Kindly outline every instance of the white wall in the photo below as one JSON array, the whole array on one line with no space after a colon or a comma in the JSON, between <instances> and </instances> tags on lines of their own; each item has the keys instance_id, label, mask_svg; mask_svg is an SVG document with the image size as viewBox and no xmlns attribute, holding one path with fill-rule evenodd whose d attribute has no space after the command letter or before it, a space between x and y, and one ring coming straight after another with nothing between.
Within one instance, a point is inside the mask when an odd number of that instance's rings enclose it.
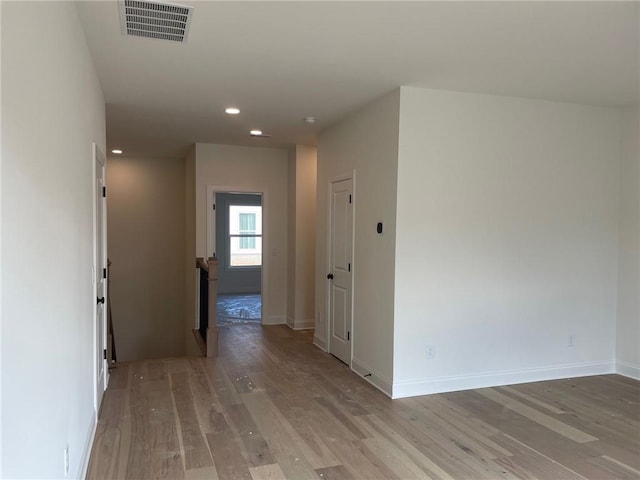
<instances>
[{"instance_id":1,"label":"white wall","mask_svg":"<svg viewBox=\"0 0 640 480\"><path fill-rule=\"evenodd\" d=\"M640 132L639 109L637 105L625 111L623 117L623 137L621 182L619 257L618 296L616 359L618 372L640 379L640 234L640 195L639 191L640 173Z\"/></svg>"},{"instance_id":2,"label":"white wall","mask_svg":"<svg viewBox=\"0 0 640 480\"><path fill-rule=\"evenodd\" d=\"M104 100L73 2L2 2L2 147L2 336L0 349L2 358L2 408L1 412L2 458L1 478L64 478L64 449L69 444L70 460L69 478L80 477L88 454L96 418L94 407L94 297L92 281L93 251L93 180L92 141L105 151Z\"/></svg>"},{"instance_id":3,"label":"white wall","mask_svg":"<svg viewBox=\"0 0 640 480\"><path fill-rule=\"evenodd\" d=\"M320 134L318 141L318 171L316 257L316 318L315 343L322 348L326 346L327 320L327 221L329 180L334 176L356 171L354 198L354 258L353 262L354 290L352 343L353 353L352 367L360 374L372 373L367 379L389 394L391 389L393 352L394 271L399 101L399 89L376 101ZM381 236L376 233L377 222L383 222L385 231Z\"/></svg>"},{"instance_id":4,"label":"white wall","mask_svg":"<svg viewBox=\"0 0 640 480\"><path fill-rule=\"evenodd\" d=\"M297 145L289 152L288 176L289 207L288 212L288 297L287 324L294 329L314 328L315 282L316 191L317 173L317 150L313 147Z\"/></svg>"},{"instance_id":5,"label":"white wall","mask_svg":"<svg viewBox=\"0 0 640 480\"><path fill-rule=\"evenodd\" d=\"M108 251L112 265L110 271L110 299L118 361L125 361L182 356L185 352L185 289L184 263L186 243L185 222L185 163L182 159L160 158L137 158L112 156L107 159Z\"/></svg>"},{"instance_id":6,"label":"white wall","mask_svg":"<svg viewBox=\"0 0 640 480\"><path fill-rule=\"evenodd\" d=\"M283 149L259 148L197 143L196 148L196 183L195 187L196 215L196 257L207 257L206 247L207 237L207 216L209 207L207 203L207 186L216 186L228 191L235 189L254 193L263 193L263 220L265 227L263 234L263 274L266 279L262 286L264 323L285 323L286 314L287 278L287 164L288 160L287 151Z\"/></svg>"},{"instance_id":7,"label":"white wall","mask_svg":"<svg viewBox=\"0 0 640 480\"><path fill-rule=\"evenodd\" d=\"M394 397L525 381L612 371L615 345L620 137L620 116L617 110L532 100L402 87L401 93L397 215L394 387ZM435 359L426 360L426 346L435 346ZM568 347L569 336L575 335L575 347Z\"/></svg>"}]
</instances>

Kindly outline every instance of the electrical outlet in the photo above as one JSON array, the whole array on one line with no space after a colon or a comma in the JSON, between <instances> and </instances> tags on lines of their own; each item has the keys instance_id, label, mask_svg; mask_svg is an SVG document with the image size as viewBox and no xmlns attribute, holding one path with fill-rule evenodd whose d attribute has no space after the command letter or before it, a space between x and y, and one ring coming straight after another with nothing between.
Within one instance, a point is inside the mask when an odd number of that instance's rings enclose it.
<instances>
[{"instance_id":1,"label":"electrical outlet","mask_svg":"<svg viewBox=\"0 0 640 480\"><path fill-rule=\"evenodd\" d=\"M570 334L568 340L568 347L575 347L576 341L576 335L574 334Z\"/></svg>"},{"instance_id":2,"label":"electrical outlet","mask_svg":"<svg viewBox=\"0 0 640 480\"><path fill-rule=\"evenodd\" d=\"M425 355L427 360L433 360L435 357L435 346L433 345L428 345L426 346Z\"/></svg>"},{"instance_id":3,"label":"electrical outlet","mask_svg":"<svg viewBox=\"0 0 640 480\"><path fill-rule=\"evenodd\" d=\"M64 450L64 476L67 477L69 472L70 465L69 452L69 446L67 443Z\"/></svg>"}]
</instances>

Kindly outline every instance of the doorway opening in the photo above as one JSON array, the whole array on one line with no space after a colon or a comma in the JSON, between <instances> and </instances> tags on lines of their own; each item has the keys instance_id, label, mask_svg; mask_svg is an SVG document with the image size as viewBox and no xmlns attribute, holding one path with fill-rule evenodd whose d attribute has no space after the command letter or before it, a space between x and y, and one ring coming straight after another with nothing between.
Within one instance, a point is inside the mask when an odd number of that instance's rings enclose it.
<instances>
[{"instance_id":1,"label":"doorway opening","mask_svg":"<svg viewBox=\"0 0 640 480\"><path fill-rule=\"evenodd\" d=\"M224 192L213 192L215 236L214 251L219 263L218 274L217 317L218 327L253 324L260 325L262 321L263 220L263 202L262 193Z\"/></svg>"}]
</instances>

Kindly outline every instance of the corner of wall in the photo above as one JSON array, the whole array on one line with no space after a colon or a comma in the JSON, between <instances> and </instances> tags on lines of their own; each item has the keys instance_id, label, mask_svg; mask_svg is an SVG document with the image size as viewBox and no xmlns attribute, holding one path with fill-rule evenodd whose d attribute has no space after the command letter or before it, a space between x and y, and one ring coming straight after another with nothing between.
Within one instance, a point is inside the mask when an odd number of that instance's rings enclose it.
<instances>
[{"instance_id":1,"label":"corner of wall","mask_svg":"<svg viewBox=\"0 0 640 480\"><path fill-rule=\"evenodd\" d=\"M265 318L262 323L264 325L278 325L287 324L287 319L285 315L269 315L266 320Z\"/></svg>"},{"instance_id":2,"label":"corner of wall","mask_svg":"<svg viewBox=\"0 0 640 480\"><path fill-rule=\"evenodd\" d=\"M288 316L286 323L292 330L307 330L314 329L315 322L314 319L294 319Z\"/></svg>"},{"instance_id":3,"label":"corner of wall","mask_svg":"<svg viewBox=\"0 0 640 480\"><path fill-rule=\"evenodd\" d=\"M615 371L617 374L638 380L640 380L640 366L627 362L621 360L617 360L615 366Z\"/></svg>"},{"instance_id":4,"label":"corner of wall","mask_svg":"<svg viewBox=\"0 0 640 480\"><path fill-rule=\"evenodd\" d=\"M322 350L326 352L327 352L327 346L326 339L323 337L317 335L318 330L316 328L316 333L314 333L313 340L313 344Z\"/></svg>"},{"instance_id":5,"label":"corner of wall","mask_svg":"<svg viewBox=\"0 0 640 480\"><path fill-rule=\"evenodd\" d=\"M392 398L393 386L391 380L385 376L377 374L372 369L356 358L354 357L352 361L351 369L360 376L390 398Z\"/></svg>"}]
</instances>

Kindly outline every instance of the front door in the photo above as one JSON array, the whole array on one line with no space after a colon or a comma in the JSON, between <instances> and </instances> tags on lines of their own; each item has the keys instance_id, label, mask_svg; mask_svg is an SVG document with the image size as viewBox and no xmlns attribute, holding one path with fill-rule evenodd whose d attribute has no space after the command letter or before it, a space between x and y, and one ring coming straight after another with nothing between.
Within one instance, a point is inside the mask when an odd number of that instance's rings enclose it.
<instances>
[{"instance_id":1,"label":"front door","mask_svg":"<svg viewBox=\"0 0 640 480\"><path fill-rule=\"evenodd\" d=\"M351 365L352 296L352 253L353 231L353 179L349 178L330 183L330 230L328 283L329 287L329 325L330 331L329 352L347 364Z\"/></svg>"},{"instance_id":2,"label":"front door","mask_svg":"<svg viewBox=\"0 0 640 480\"><path fill-rule=\"evenodd\" d=\"M102 397L106 388L108 372L106 357L106 297L108 293L106 286L106 208L105 169L105 158L94 143L93 150L95 173L94 216L94 250L95 254L94 267L95 302L96 302L94 326L96 348L95 353L95 407L98 412L101 403Z\"/></svg>"}]
</instances>

